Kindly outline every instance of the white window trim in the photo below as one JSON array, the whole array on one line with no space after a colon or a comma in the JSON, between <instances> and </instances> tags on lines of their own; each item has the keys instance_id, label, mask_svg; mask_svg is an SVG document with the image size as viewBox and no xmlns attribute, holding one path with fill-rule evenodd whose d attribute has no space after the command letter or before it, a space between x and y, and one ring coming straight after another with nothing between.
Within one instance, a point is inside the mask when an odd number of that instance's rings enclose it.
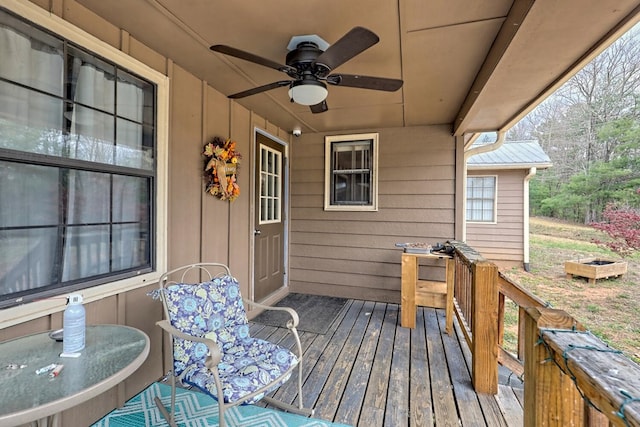
<instances>
[{"instance_id":1,"label":"white window trim","mask_svg":"<svg viewBox=\"0 0 640 427\"><path fill-rule=\"evenodd\" d=\"M499 182L498 175L469 175L468 173L467 178L479 178L494 177L495 181L494 196L493 205L493 217L492 221L484 221L470 220L466 219L467 213L465 208L465 218L468 224L481 225L493 225L497 224L498 210L498 186ZM468 200L469 198L468 193L469 189L465 182L466 194L465 207L468 205Z\"/></svg>"},{"instance_id":2,"label":"white window trim","mask_svg":"<svg viewBox=\"0 0 640 427\"><path fill-rule=\"evenodd\" d=\"M64 20L29 2L18 0L0 0L0 6L78 45L119 65L148 80L157 86L156 101L157 114L156 119L156 164L157 162L155 185L156 189L155 232L155 262L156 270L145 274L84 289L77 292L83 295L84 302L87 303L129 291L155 283L166 269L167 247L167 223L168 147L169 99L169 78L130 56ZM64 310L66 303L65 298L50 298L0 310L0 329L38 318Z\"/></svg>"},{"instance_id":3,"label":"white window trim","mask_svg":"<svg viewBox=\"0 0 640 427\"><path fill-rule=\"evenodd\" d=\"M379 133L367 133L365 134L356 134L329 136L325 136L325 165L324 206L324 211L378 211L378 145ZM331 146L333 142L359 141L360 140L373 140L373 157L371 178L372 202L370 205L331 205L331 183L332 165Z\"/></svg>"}]
</instances>

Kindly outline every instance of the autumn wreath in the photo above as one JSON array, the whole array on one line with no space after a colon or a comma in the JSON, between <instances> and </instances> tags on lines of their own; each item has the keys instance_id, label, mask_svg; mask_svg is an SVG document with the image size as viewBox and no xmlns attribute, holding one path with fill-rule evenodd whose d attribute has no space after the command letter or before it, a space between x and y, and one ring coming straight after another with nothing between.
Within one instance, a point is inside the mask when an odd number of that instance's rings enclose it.
<instances>
[{"instance_id":1,"label":"autumn wreath","mask_svg":"<svg viewBox=\"0 0 640 427\"><path fill-rule=\"evenodd\" d=\"M240 188L237 182L237 173L240 161L242 157L236 150L236 142L229 139L225 139L218 137L214 137L213 141L204 145L204 150L203 154L205 158L204 167L205 192L210 194L222 200L226 200L233 201L240 195Z\"/></svg>"}]
</instances>

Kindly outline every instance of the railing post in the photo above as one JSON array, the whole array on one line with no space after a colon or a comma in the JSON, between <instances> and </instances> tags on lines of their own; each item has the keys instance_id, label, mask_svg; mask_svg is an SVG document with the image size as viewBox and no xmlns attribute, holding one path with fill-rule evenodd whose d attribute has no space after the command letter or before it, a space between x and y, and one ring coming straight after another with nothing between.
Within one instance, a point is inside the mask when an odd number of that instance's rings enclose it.
<instances>
[{"instance_id":1,"label":"railing post","mask_svg":"<svg viewBox=\"0 0 640 427\"><path fill-rule=\"evenodd\" d=\"M498 267L492 263L481 261L473 264L473 282L472 291L473 295L472 326L473 335L472 348L472 378L474 389L480 393L497 394L498 388Z\"/></svg>"},{"instance_id":2,"label":"railing post","mask_svg":"<svg viewBox=\"0 0 640 427\"><path fill-rule=\"evenodd\" d=\"M575 320L562 310L546 308L528 308L525 317L525 376L524 409L524 427L553 426L581 426L585 424L584 413L584 403L572 380L554 363L553 357L541 342L540 337L540 328L549 328L565 330L570 330L576 326Z\"/></svg>"}]
</instances>

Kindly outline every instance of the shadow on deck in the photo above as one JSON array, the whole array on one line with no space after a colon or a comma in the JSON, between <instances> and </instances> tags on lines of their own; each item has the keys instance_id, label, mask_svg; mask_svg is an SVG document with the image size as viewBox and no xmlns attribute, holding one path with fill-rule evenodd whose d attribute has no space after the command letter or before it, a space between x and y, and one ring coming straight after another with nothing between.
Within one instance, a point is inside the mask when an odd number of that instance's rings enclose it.
<instances>
[{"instance_id":1,"label":"shadow on deck","mask_svg":"<svg viewBox=\"0 0 640 427\"><path fill-rule=\"evenodd\" d=\"M444 310L418 307L416 329L401 328L399 318L399 305L355 300L349 300L326 334L299 332L305 356L303 390L305 406L316 408L314 417L355 426L377 427L382 426L523 426L523 389L519 380L507 374L501 374L499 392L496 396L476 393L471 384L471 354L457 325L452 336L446 335ZM278 341L286 334L284 329L252 322L252 336ZM276 392L276 396L285 401L292 401L296 396L295 381L290 381ZM292 342L281 342L292 346Z\"/></svg>"}]
</instances>

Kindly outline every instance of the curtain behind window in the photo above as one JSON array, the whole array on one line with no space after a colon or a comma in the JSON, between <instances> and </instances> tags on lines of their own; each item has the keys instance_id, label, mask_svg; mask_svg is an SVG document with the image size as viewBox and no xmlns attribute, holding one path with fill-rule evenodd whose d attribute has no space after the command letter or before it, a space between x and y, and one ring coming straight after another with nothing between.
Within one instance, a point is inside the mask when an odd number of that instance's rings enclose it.
<instances>
[{"instance_id":1,"label":"curtain behind window","mask_svg":"<svg viewBox=\"0 0 640 427\"><path fill-rule=\"evenodd\" d=\"M146 196L146 180L140 178L84 172L70 173L68 184L68 228L66 234L63 271L63 281L74 280L134 267L141 262L139 245L143 216L149 211L140 211L140 200ZM78 76L71 90L74 96L69 135L72 157L93 162L140 167L144 153L142 145L143 137L142 126L125 119L142 120L144 98L142 89L123 81L117 81L114 68L106 64L92 64L83 62L81 58L74 58L72 76Z\"/></svg>"},{"instance_id":2,"label":"curtain behind window","mask_svg":"<svg viewBox=\"0 0 640 427\"><path fill-rule=\"evenodd\" d=\"M149 182L146 178L13 162L0 161L0 226L11 229L0 232L0 294L9 294L67 281L71 281L135 267L146 263L145 251L148 244L149 198ZM71 70L67 76L69 92L65 93L63 42L39 32L17 30L0 23L0 114L0 148L106 164L151 170L153 166L152 152L144 145L143 112L145 93L136 83L118 78L114 67L96 60L90 63L71 47Z\"/></svg>"},{"instance_id":3,"label":"curtain behind window","mask_svg":"<svg viewBox=\"0 0 640 427\"><path fill-rule=\"evenodd\" d=\"M49 155L60 155L63 145L62 128L63 60L61 44L47 44L0 24L0 77L12 82L0 81L0 147ZM8 289L2 289L4 294L49 285L55 280L54 274L57 239L58 210L60 195L58 190L59 170L55 168L14 163L0 162L0 224L10 227L24 227L0 233L0 274ZM30 272L26 277L24 271Z\"/></svg>"}]
</instances>

